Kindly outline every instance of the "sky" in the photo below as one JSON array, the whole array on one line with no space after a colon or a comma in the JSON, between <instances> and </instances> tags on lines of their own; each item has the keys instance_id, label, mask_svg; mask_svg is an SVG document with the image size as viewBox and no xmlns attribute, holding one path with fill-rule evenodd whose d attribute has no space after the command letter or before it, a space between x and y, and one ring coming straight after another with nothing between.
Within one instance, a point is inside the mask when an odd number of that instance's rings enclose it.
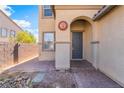
<instances>
[{"instance_id":1,"label":"sky","mask_svg":"<svg viewBox=\"0 0 124 93\"><path fill-rule=\"evenodd\" d=\"M38 39L38 6L36 5L1 5L0 8L5 14L9 16L12 20L18 24L21 28L30 32Z\"/></svg>"}]
</instances>

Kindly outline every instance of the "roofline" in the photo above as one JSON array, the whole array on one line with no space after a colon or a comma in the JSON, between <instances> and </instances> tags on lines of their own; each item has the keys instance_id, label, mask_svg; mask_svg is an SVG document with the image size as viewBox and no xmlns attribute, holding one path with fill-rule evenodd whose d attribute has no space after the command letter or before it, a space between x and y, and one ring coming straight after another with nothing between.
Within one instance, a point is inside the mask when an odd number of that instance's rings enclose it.
<instances>
[{"instance_id":1,"label":"roofline","mask_svg":"<svg viewBox=\"0 0 124 93\"><path fill-rule=\"evenodd\" d=\"M117 6L115 5L107 5L105 6L104 6L96 13L92 19L95 21L100 19L101 18L109 12L115 7Z\"/></svg>"},{"instance_id":2,"label":"roofline","mask_svg":"<svg viewBox=\"0 0 124 93\"><path fill-rule=\"evenodd\" d=\"M16 24L18 23L16 23L9 17L0 9L0 12L3 14L13 23L23 31L23 29L18 25Z\"/></svg>"}]
</instances>

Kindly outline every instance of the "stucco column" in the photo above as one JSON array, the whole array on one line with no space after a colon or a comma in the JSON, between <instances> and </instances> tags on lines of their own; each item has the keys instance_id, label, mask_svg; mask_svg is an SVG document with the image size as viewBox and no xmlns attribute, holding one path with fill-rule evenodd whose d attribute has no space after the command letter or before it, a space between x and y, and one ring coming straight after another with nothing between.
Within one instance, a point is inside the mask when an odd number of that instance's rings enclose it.
<instances>
[{"instance_id":1,"label":"stucco column","mask_svg":"<svg viewBox=\"0 0 124 93\"><path fill-rule=\"evenodd\" d=\"M62 31L58 28L58 23L62 20L56 20L56 44L55 59L55 65L56 69L62 69L66 70L70 68L70 28L68 24L68 28L66 30Z\"/></svg>"},{"instance_id":2,"label":"stucco column","mask_svg":"<svg viewBox=\"0 0 124 93\"><path fill-rule=\"evenodd\" d=\"M66 70L70 68L70 44L66 43L56 43L56 51L55 56L56 54L55 59L55 65L56 69L61 69L59 70L63 69Z\"/></svg>"},{"instance_id":3,"label":"stucco column","mask_svg":"<svg viewBox=\"0 0 124 93\"><path fill-rule=\"evenodd\" d=\"M92 51L93 55L92 53L93 57L93 66L97 69L98 69L99 59L98 61L99 56L98 58L99 53L98 49L99 51L99 45L98 34L97 23L94 23L93 28L93 39L92 37L93 41L91 44L92 44Z\"/></svg>"}]
</instances>

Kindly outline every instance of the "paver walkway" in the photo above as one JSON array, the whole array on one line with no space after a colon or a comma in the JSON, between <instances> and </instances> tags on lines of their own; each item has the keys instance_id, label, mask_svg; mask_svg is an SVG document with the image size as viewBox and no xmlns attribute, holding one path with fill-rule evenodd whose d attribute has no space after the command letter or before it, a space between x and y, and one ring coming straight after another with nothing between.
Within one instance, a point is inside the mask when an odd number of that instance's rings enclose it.
<instances>
[{"instance_id":1,"label":"paver walkway","mask_svg":"<svg viewBox=\"0 0 124 93\"><path fill-rule=\"evenodd\" d=\"M93 88L120 88L120 86L112 80L105 75L99 71L95 70L95 69L89 62L85 61L75 61L71 62L71 69L67 71L59 71L55 70L54 65L55 62L43 61L45 62L40 61L39 62L37 58L30 61L16 66L4 72L7 73L22 72L31 73L35 73L35 75L32 79L33 88L34 87L51 88L59 87L60 88Z\"/></svg>"}]
</instances>

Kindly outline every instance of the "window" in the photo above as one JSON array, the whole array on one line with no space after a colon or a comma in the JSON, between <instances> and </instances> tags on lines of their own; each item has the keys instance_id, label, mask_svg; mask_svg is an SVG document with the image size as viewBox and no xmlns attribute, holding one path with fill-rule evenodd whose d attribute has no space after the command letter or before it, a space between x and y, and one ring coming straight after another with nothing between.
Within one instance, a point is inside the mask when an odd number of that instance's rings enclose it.
<instances>
[{"instance_id":1,"label":"window","mask_svg":"<svg viewBox=\"0 0 124 93\"><path fill-rule=\"evenodd\" d=\"M3 28L1 30L1 37L7 37L7 29Z\"/></svg>"},{"instance_id":2,"label":"window","mask_svg":"<svg viewBox=\"0 0 124 93\"><path fill-rule=\"evenodd\" d=\"M10 33L9 29L6 29L6 37L10 37Z\"/></svg>"},{"instance_id":3,"label":"window","mask_svg":"<svg viewBox=\"0 0 124 93\"><path fill-rule=\"evenodd\" d=\"M11 37L15 37L16 34L15 31L11 30L11 34L10 35Z\"/></svg>"},{"instance_id":4,"label":"window","mask_svg":"<svg viewBox=\"0 0 124 93\"><path fill-rule=\"evenodd\" d=\"M7 37L10 37L10 30L7 30Z\"/></svg>"},{"instance_id":5,"label":"window","mask_svg":"<svg viewBox=\"0 0 124 93\"><path fill-rule=\"evenodd\" d=\"M48 33L44 33L43 36L43 50L54 50L54 46L55 48L54 43L54 33L50 32L46 32Z\"/></svg>"},{"instance_id":6,"label":"window","mask_svg":"<svg viewBox=\"0 0 124 93\"><path fill-rule=\"evenodd\" d=\"M43 6L44 16L52 16L52 10L50 5L45 5Z\"/></svg>"},{"instance_id":7,"label":"window","mask_svg":"<svg viewBox=\"0 0 124 93\"><path fill-rule=\"evenodd\" d=\"M16 32L14 30L14 37L16 37Z\"/></svg>"}]
</instances>

